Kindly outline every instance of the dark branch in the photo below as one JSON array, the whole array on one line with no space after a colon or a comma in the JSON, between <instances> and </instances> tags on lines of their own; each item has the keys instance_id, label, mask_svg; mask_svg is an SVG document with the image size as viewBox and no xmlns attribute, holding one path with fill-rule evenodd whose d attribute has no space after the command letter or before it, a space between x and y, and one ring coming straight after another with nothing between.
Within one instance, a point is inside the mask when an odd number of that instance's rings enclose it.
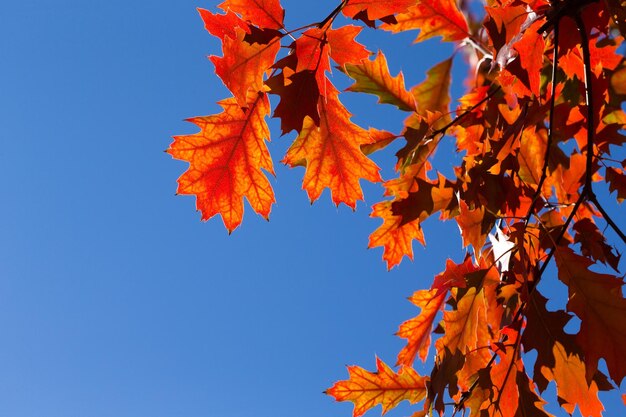
<instances>
[{"instance_id":1,"label":"dark branch","mask_svg":"<svg viewBox=\"0 0 626 417\"><path fill-rule=\"evenodd\" d=\"M601 213L606 222L608 223L615 232L621 238L624 243L626 243L626 236L617 225L611 218L601 205L595 193L591 192L589 198L589 199Z\"/></svg>"}]
</instances>

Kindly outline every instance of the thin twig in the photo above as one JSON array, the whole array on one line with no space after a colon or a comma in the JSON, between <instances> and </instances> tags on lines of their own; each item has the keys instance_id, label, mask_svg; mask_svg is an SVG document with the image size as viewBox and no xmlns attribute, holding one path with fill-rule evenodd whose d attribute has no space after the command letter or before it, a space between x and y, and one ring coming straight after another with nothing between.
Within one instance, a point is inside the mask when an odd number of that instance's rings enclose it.
<instances>
[{"instance_id":1,"label":"thin twig","mask_svg":"<svg viewBox=\"0 0 626 417\"><path fill-rule=\"evenodd\" d=\"M611 218L601 205L595 193L591 192L589 198L589 199L600 212L605 220L622 240L626 244L626 236L617 225Z\"/></svg>"},{"instance_id":2,"label":"thin twig","mask_svg":"<svg viewBox=\"0 0 626 417\"><path fill-rule=\"evenodd\" d=\"M554 37L553 41L554 45L552 69L552 81L549 119L548 134L545 154L541 177L531 203L529 210L525 219L525 225L526 227L534 211L534 207L536 202L541 195L543 185L547 177L547 173L549 165L550 153L552 145L554 129L554 118L556 94L556 82L558 67L558 55L559 27L557 24L554 29Z\"/></svg>"},{"instance_id":3,"label":"thin twig","mask_svg":"<svg viewBox=\"0 0 626 417\"><path fill-rule=\"evenodd\" d=\"M501 90L501 86L497 86L497 87L487 94L484 98L456 117L451 121L449 123L438 129L433 131L426 139L431 139L440 134L445 135L446 131L450 128L456 124L462 119L472 112L478 107L490 99L498 92Z\"/></svg>"}]
</instances>

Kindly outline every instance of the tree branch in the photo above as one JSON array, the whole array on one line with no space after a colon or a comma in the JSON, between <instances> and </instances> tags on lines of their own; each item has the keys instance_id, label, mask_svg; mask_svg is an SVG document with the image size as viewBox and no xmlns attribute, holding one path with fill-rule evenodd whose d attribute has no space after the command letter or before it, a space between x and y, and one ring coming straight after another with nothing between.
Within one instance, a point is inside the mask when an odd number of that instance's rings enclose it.
<instances>
[{"instance_id":1,"label":"tree branch","mask_svg":"<svg viewBox=\"0 0 626 417\"><path fill-rule=\"evenodd\" d=\"M624 243L626 243L626 236L624 233L611 218L601 205L594 192L590 192L589 199L600 212L604 219L615 232L621 238Z\"/></svg>"}]
</instances>

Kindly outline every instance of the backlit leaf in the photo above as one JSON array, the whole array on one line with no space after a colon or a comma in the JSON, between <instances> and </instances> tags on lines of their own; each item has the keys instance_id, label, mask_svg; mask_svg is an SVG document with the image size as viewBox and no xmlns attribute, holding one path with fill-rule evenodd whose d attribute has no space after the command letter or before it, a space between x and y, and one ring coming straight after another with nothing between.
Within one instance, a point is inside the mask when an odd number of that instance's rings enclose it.
<instances>
[{"instance_id":1,"label":"backlit leaf","mask_svg":"<svg viewBox=\"0 0 626 417\"><path fill-rule=\"evenodd\" d=\"M416 3L416 0L348 0L342 11L347 17L353 17L362 11L367 11L367 17L372 20L376 20L387 16L406 11L411 6Z\"/></svg>"},{"instance_id":2,"label":"backlit leaf","mask_svg":"<svg viewBox=\"0 0 626 417\"><path fill-rule=\"evenodd\" d=\"M267 45L257 44L250 44L244 41L245 33L242 29L236 29L237 38L233 39L227 36L223 40L223 57L211 56L211 60L215 65L216 73L233 94L241 107L245 107L247 103L248 92L255 92L264 91L263 78L266 71L271 67L280 48L280 43L275 41Z\"/></svg>"},{"instance_id":3,"label":"backlit leaf","mask_svg":"<svg viewBox=\"0 0 626 417\"><path fill-rule=\"evenodd\" d=\"M559 273L559 279L569 287L569 293L568 310L574 312L581 320L580 331L577 336L577 341L584 351L587 381L593 376L597 369L599 359L603 358L606 362L611 378L619 384L626 375L626 358L623 353L626 352L626 319L626 300L622 294L623 279L610 275L593 272L588 269L592 264L590 260L574 253L570 249L560 248L556 253L556 261Z\"/></svg>"},{"instance_id":4,"label":"backlit leaf","mask_svg":"<svg viewBox=\"0 0 626 417\"><path fill-rule=\"evenodd\" d=\"M188 169L178 180L178 194L196 195L196 208L201 211L203 221L207 220L217 214L221 215L227 230L232 231L241 223L243 215L243 198L245 197L255 211L267 219L272 205L275 201L273 190L263 170L273 174L273 166L265 141L269 140L269 131L264 119L269 113L269 103L265 94L257 94L251 99L247 109L242 109L234 98L224 100L219 103L223 110L221 114L188 119L202 130L195 134L175 137L168 151L173 157L191 163Z\"/></svg>"},{"instance_id":5,"label":"backlit leaf","mask_svg":"<svg viewBox=\"0 0 626 417\"><path fill-rule=\"evenodd\" d=\"M402 401L406 400L413 404L423 400L426 394L426 385L428 378L417 374L415 370L410 367L403 367L396 373L377 357L377 371L372 373L357 366L348 366L349 379L336 382L326 393L332 396L338 401L350 401L354 403L353 417L358 417L377 405L382 404L383 414L396 406Z\"/></svg>"},{"instance_id":6,"label":"backlit leaf","mask_svg":"<svg viewBox=\"0 0 626 417\"><path fill-rule=\"evenodd\" d=\"M244 19L249 21L255 25L264 28L279 29L283 28L284 11L280 4L279 0L227 0L217 6L224 10L231 10L242 15Z\"/></svg>"},{"instance_id":7,"label":"backlit leaf","mask_svg":"<svg viewBox=\"0 0 626 417\"><path fill-rule=\"evenodd\" d=\"M396 77L392 77L389 72L386 59L382 52L379 52L373 60L367 60L357 65L349 64L345 66L345 73L355 80L355 83L350 86L347 91L362 92L373 94L379 97L379 103L385 103L394 105L402 110L411 111L415 111L416 107L414 97L405 89L403 74L399 73Z\"/></svg>"},{"instance_id":8,"label":"backlit leaf","mask_svg":"<svg viewBox=\"0 0 626 417\"><path fill-rule=\"evenodd\" d=\"M410 30L419 29L420 33L414 42L419 42L433 37L440 36L446 41L459 41L469 36L469 29L465 18L458 8L456 0L421 0L407 11L396 16L397 24L385 24L380 27L395 33Z\"/></svg>"},{"instance_id":9,"label":"backlit leaf","mask_svg":"<svg viewBox=\"0 0 626 417\"><path fill-rule=\"evenodd\" d=\"M361 145L371 143L368 132L350 121L350 115L338 99L337 92L335 91L327 97L320 96L319 104L320 114L320 122L318 127L310 117L305 118L302 130L287 152L283 162L291 166L305 166L306 170L303 182L303 187L307 192L311 201L317 201L325 187L331 190L332 201L336 204L344 203L354 209L358 200L362 200L363 196L359 181L363 179L373 182L381 181L378 167L361 151Z\"/></svg>"}]
</instances>

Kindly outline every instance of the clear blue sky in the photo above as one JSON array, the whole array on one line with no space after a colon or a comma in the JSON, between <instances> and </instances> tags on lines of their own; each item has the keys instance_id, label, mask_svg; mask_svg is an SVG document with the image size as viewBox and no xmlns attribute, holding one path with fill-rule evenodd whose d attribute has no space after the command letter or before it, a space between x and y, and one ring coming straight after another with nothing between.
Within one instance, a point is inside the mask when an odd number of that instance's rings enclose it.
<instances>
[{"instance_id":1,"label":"clear blue sky","mask_svg":"<svg viewBox=\"0 0 626 417\"><path fill-rule=\"evenodd\" d=\"M346 374L344 364L357 364L373 370L375 354L391 364L404 342L393 335L398 325L418 311L404 299L443 269L446 254L458 261L464 257L454 224L427 227L428 252L416 245L416 260L387 273L379 250L366 250L367 236L379 223L369 217L369 206L381 198L381 187L364 183L367 201L354 213L345 207L334 208L327 193L312 207L300 187L303 171L277 166L277 178L273 180L278 200L268 224L247 210L243 226L229 237L218 217L201 224L192 197L175 197L176 179L187 166L163 153L174 135L195 131L183 118L219 112L215 102L228 95L205 56L220 53L219 46L204 30L195 7L214 8L218 2L194 0L150 1L19 0L2 2L0 14L0 183L3 195L0 220L0 417L287 417L350 417L352 405L335 403L321 392ZM385 49L394 73L403 67L410 84L421 81L427 66L443 58L447 51L437 41L421 46L409 46L414 34L394 37L398 43L390 49L389 36L378 39L367 33L370 50ZM400 119L393 110L374 107L375 99L346 98L360 124L398 131ZM289 28L323 18L337 1L284 1ZM279 161L292 137L274 135L271 153ZM392 150L376 158L389 179ZM408 415L407 407L392 415Z\"/></svg>"}]
</instances>

